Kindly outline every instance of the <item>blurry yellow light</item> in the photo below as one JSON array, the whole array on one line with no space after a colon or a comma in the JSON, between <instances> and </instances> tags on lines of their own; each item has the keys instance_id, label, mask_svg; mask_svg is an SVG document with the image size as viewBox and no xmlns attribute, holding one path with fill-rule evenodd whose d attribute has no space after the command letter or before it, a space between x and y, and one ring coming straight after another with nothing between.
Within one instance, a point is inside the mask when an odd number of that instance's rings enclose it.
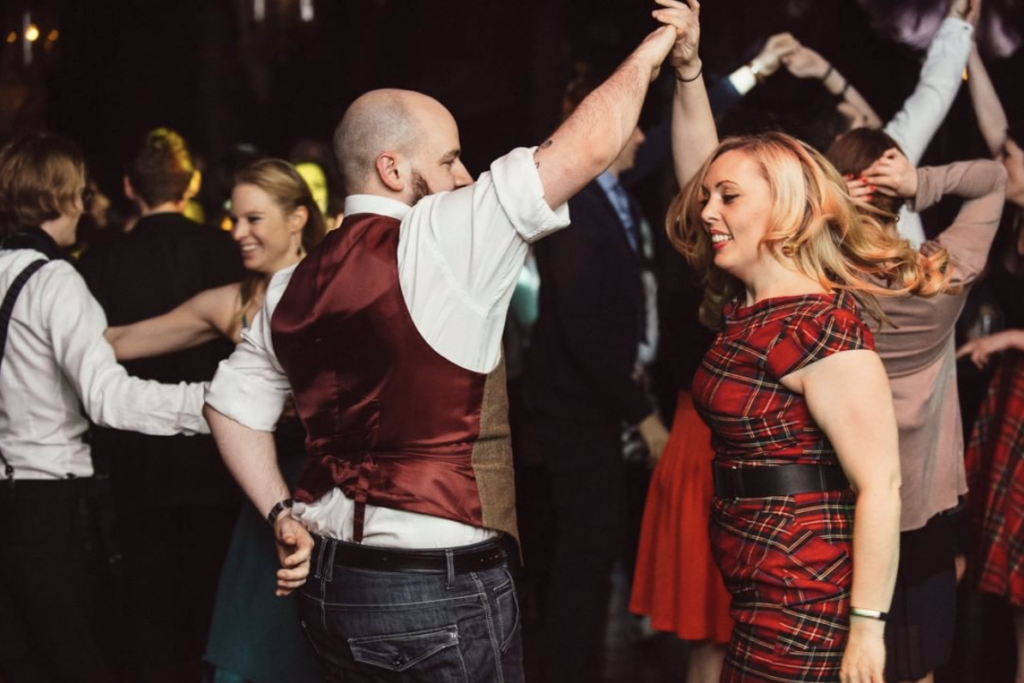
<instances>
[{"instance_id":1,"label":"blurry yellow light","mask_svg":"<svg viewBox=\"0 0 1024 683\"><path fill-rule=\"evenodd\" d=\"M48 33L47 39L52 42L58 40L59 36L59 33L55 28Z\"/></svg>"},{"instance_id":2,"label":"blurry yellow light","mask_svg":"<svg viewBox=\"0 0 1024 683\"><path fill-rule=\"evenodd\" d=\"M25 31L25 38L30 42L34 42L39 39L40 33L38 27L34 24L30 24Z\"/></svg>"},{"instance_id":3,"label":"blurry yellow light","mask_svg":"<svg viewBox=\"0 0 1024 683\"><path fill-rule=\"evenodd\" d=\"M15 32L10 32L7 36L6 40L7 42L12 44L16 42L17 40L17 33Z\"/></svg>"}]
</instances>

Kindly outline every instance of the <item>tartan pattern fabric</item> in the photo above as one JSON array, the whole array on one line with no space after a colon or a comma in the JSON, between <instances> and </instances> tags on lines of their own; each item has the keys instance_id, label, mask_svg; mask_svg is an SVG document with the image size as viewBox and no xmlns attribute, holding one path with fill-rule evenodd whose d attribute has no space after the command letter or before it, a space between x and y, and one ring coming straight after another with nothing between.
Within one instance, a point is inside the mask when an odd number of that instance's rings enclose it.
<instances>
[{"instance_id":1,"label":"tartan pattern fabric","mask_svg":"<svg viewBox=\"0 0 1024 683\"><path fill-rule=\"evenodd\" d=\"M711 543L728 590L733 595L731 614L736 621L726 660L722 681L837 681L848 630L849 597L852 581L852 541L854 494L850 491L809 493L793 496L726 500L717 498L712 505Z\"/></svg>"},{"instance_id":2,"label":"tartan pattern fabric","mask_svg":"<svg viewBox=\"0 0 1024 683\"><path fill-rule=\"evenodd\" d=\"M854 493L849 490L761 498L713 499L710 528L713 551L732 599L731 614L736 623L727 653L721 681L810 682L837 681L848 630L849 593L852 581L852 545ZM848 294L772 298L745 308L733 305L725 310L725 324L694 377L693 393L699 411L712 430L717 462L735 467L838 463L834 450L812 418L803 397L782 387L780 378L818 360L846 350L873 349L873 338Z\"/></svg>"},{"instance_id":3,"label":"tartan pattern fabric","mask_svg":"<svg viewBox=\"0 0 1024 683\"><path fill-rule=\"evenodd\" d=\"M980 510L980 533L978 537L979 590L1003 597L1018 607L1024 606L1024 352L1007 351L993 378L975 424L967 455L967 463L971 486L971 504Z\"/></svg>"},{"instance_id":4,"label":"tartan pattern fabric","mask_svg":"<svg viewBox=\"0 0 1024 683\"><path fill-rule=\"evenodd\" d=\"M812 419L803 397L788 390L779 383L780 378L816 361L845 350L873 349L873 337L859 316L851 296L841 291L834 295L809 295L768 299L744 308L732 304L725 311L725 325L695 374L693 385L694 399L701 416L712 430L717 462L733 466L819 463L832 464L837 462L830 444Z\"/></svg>"}]
</instances>

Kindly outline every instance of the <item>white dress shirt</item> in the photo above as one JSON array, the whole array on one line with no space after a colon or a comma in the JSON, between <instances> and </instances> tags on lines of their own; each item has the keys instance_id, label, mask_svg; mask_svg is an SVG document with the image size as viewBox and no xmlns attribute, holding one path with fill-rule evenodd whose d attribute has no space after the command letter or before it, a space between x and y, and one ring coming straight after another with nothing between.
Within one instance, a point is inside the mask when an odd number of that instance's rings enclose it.
<instances>
[{"instance_id":1,"label":"white dress shirt","mask_svg":"<svg viewBox=\"0 0 1024 683\"><path fill-rule=\"evenodd\" d=\"M397 256L399 284L417 330L437 353L458 366L486 374L494 369L500 360L502 334L508 307L531 243L569 224L568 207L548 208L531 149L520 148L501 158L472 185L454 191L427 196L412 207L387 198L370 195L352 195L345 200L345 216L372 213L401 220ZM207 394L207 402L219 412L252 429L272 431L291 388L273 352L270 321L295 267L277 273L269 284L264 304L232 356L222 362ZM394 547L455 547L490 538L494 532L438 517L366 505L363 544ZM354 502L334 489L310 505L296 504L292 513L314 533L349 541L353 539Z\"/></svg>"},{"instance_id":2,"label":"white dress shirt","mask_svg":"<svg viewBox=\"0 0 1024 683\"><path fill-rule=\"evenodd\" d=\"M199 384L167 385L131 377L116 360L113 350L103 337L107 324L104 312L72 264L57 259L46 264L28 280L13 309L4 358L0 370L0 451L15 471L15 479L41 480L91 476L93 469L89 446L82 440L90 425L82 410L98 425L156 435L209 432L201 415L204 387ZM0 250L0 298L4 297L16 277L26 266L45 255L32 249Z\"/></svg>"},{"instance_id":3,"label":"white dress shirt","mask_svg":"<svg viewBox=\"0 0 1024 683\"><path fill-rule=\"evenodd\" d=\"M951 17L944 19L930 46L916 87L901 108L885 126L883 130L897 142L912 165L917 166L935 133L943 122L960 88L963 72L969 56L973 27L965 21ZM898 231L917 248L925 241L925 232L919 215L904 206L897 224Z\"/></svg>"}]
</instances>

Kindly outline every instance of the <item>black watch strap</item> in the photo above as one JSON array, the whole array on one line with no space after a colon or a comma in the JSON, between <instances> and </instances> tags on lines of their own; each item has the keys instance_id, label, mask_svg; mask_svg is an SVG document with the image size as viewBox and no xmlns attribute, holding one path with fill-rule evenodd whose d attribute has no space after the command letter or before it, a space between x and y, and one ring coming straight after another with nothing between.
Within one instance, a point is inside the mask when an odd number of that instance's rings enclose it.
<instances>
[{"instance_id":1,"label":"black watch strap","mask_svg":"<svg viewBox=\"0 0 1024 683\"><path fill-rule=\"evenodd\" d=\"M276 525L277 517L286 509L293 507L294 500L289 496L275 504L267 514L267 520L272 527Z\"/></svg>"}]
</instances>

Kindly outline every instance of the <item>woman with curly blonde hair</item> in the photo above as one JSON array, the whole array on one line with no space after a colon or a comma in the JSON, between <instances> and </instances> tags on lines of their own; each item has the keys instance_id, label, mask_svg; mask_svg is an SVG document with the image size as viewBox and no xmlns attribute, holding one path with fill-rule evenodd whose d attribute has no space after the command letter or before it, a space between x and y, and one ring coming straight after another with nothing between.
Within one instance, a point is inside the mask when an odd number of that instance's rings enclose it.
<instances>
[{"instance_id":1,"label":"woman with curly blonde hair","mask_svg":"<svg viewBox=\"0 0 1024 683\"><path fill-rule=\"evenodd\" d=\"M949 288L948 254L939 248L930 256L922 256L891 228L897 211L857 205L846 192L844 179L822 155L805 143L783 133L771 132L759 135L731 138L722 142L675 199L669 210L669 239L695 266L707 273L708 282L701 320L712 329L720 326L722 306L742 293L744 285L740 278L715 264L716 247L710 231L706 230L702 213L704 206L704 180L713 164L721 157L736 150L754 161L768 186L770 211L766 230L760 242L759 250L818 283L826 291L856 291L869 312L879 319L884 317L875 297L891 297L912 293L930 297Z\"/></svg>"},{"instance_id":2,"label":"woman with curly blonde hair","mask_svg":"<svg viewBox=\"0 0 1024 683\"><path fill-rule=\"evenodd\" d=\"M839 175L820 155L792 137L774 133L719 142L700 73L698 1L658 0L657 19L676 25L679 38L669 59L677 80L673 108L673 155L682 192L668 219L670 239L704 273L707 285L701 319L718 333L693 380L694 403L712 432L714 484L710 528L712 550L732 598L731 613L736 622L725 657L721 681L830 681L882 683L885 660L884 623L892 594L899 554L900 477L897 429L889 383L855 299L881 317L880 299L909 294L934 295L947 289L950 274L944 253L922 257L885 226L881 212L859 212Z\"/></svg>"}]
</instances>

